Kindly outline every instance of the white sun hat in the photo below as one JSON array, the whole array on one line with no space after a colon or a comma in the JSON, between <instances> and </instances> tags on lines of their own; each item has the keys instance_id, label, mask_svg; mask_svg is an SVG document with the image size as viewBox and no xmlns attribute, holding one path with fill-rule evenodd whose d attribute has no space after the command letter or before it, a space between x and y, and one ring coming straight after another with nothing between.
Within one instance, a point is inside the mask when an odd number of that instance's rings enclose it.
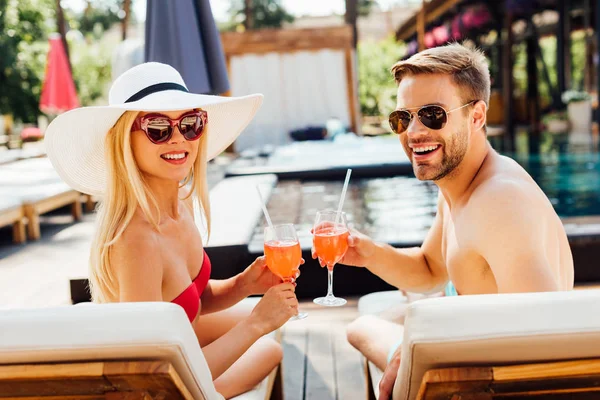
<instances>
[{"instance_id":1,"label":"white sun hat","mask_svg":"<svg viewBox=\"0 0 600 400\"><path fill-rule=\"evenodd\" d=\"M83 193L99 196L104 194L106 183L106 162L104 152L104 139L109 130L126 111L174 111L200 108L206 111L208 116L207 143L207 155L209 160L220 154L236 139L253 118L262 103L263 94L255 94L239 97L231 97L196 94L189 92L179 72L169 65L155 62L148 62L136 66L123 73L113 83L109 93L109 105L78 108L64 113L55 118L45 131L45 144L48 157L61 178L74 189Z\"/></svg>"}]
</instances>

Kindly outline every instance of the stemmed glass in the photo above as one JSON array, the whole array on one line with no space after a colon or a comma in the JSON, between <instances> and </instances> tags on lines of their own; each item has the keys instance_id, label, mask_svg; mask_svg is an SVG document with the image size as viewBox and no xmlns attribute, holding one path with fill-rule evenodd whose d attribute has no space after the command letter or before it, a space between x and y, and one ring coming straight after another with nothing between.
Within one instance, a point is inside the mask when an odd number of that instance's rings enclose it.
<instances>
[{"instance_id":1,"label":"stemmed glass","mask_svg":"<svg viewBox=\"0 0 600 400\"><path fill-rule=\"evenodd\" d=\"M314 303L324 306L341 306L348 302L344 299L333 296L333 273L334 265L340 261L344 256L348 248L348 241L349 231L347 224L345 213L337 211L319 211L317 213L313 229L313 244L315 252L321 264L326 265L328 272L328 288L326 296L313 299Z\"/></svg>"},{"instance_id":2,"label":"stemmed glass","mask_svg":"<svg viewBox=\"0 0 600 400\"><path fill-rule=\"evenodd\" d=\"M294 224L281 224L279 225L269 226L265 227L264 234L264 253L266 257L266 262L268 267L273 274L279 277L285 282L294 282L298 274L302 256L301 249ZM300 312L295 316L291 317L290 321L306 318L308 314L304 312Z\"/></svg>"}]
</instances>

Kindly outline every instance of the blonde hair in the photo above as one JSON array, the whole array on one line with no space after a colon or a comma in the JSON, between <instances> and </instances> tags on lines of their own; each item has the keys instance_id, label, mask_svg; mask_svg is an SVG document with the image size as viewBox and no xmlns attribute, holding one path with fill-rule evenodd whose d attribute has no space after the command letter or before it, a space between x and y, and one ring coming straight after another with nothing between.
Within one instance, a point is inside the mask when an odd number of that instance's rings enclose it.
<instances>
[{"instance_id":1,"label":"blonde hair","mask_svg":"<svg viewBox=\"0 0 600 400\"><path fill-rule=\"evenodd\" d=\"M104 197L99 204L97 212L97 228L93 239L90 257L89 284L92 297L92 301L102 303L112 301L118 297L118 287L114 271L110 264L111 246L116 243L127 227L138 208L153 228L159 231L160 214L156 200L150 191L135 161L131 147L131 126L139 113L127 110L119 119L107 134L105 141L106 172L107 180ZM200 209L206 222L207 232L210 232L210 210L206 177L207 156L206 147L209 125L200 140L198 154L189 174L181 185L186 187L191 181L191 188L184 200L191 196L194 203L199 201Z\"/></svg>"},{"instance_id":2,"label":"blonde hair","mask_svg":"<svg viewBox=\"0 0 600 400\"><path fill-rule=\"evenodd\" d=\"M489 107L490 89L490 75L487 60L483 52L475 48L470 48L458 43L454 43L443 46L428 49L412 56L408 59L397 63L391 68L391 72L398 84L405 76L425 74L440 74L449 75L460 90L463 104L473 100L483 100Z\"/></svg>"}]
</instances>

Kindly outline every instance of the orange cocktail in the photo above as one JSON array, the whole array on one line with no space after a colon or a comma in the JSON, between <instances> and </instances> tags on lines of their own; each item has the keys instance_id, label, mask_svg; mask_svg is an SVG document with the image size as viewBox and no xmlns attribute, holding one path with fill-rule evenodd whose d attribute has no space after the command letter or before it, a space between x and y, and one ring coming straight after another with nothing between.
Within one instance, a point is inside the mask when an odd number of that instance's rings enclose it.
<instances>
[{"instance_id":1,"label":"orange cocktail","mask_svg":"<svg viewBox=\"0 0 600 400\"><path fill-rule=\"evenodd\" d=\"M314 251L322 266L327 266L328 276L328 287L326 296L317 298L313 300L316 304L326 306L340 306L346 304L346 299L335 297L333 293L333 270L335 264L342 260L348 249L348 243L349 231L346 219L345 213L325 210L326 211L318 211L316 217L312 232L313 234L313 245Z\"/></svg>"},{"instance_id":2,"label":"orange cocktail","mask_svg":"<svg viewBox=\"0 0 600 400\"><path fill-rule=\"evenodd\" d=\"M285 281L293 281L298 272L302 257L300 245L298 241L290 240L271 240L264 243L264 251L266 258L267 265L273 274L281 278Z\"/></svg>"},{"instance_id":3,"label":"orange cocktail","mask_svg":"<svg viewBox=\"0 0 600 400\"><path fill-rule=\"evenodd\" d=\"M287 224L273 225L269 224L264 231L264 251L267 265L270 271L276 276L287 282L294 282L299 275L299 268L302 262L302 252L294 224ZM289 320L296 320L305 318L308 314L304 312L300 312Z\"/></svg>"},{"instance_id":4,"label":"orange cocktail","mask_svg":"<svg viewBox=\"0 0 600 400\"><path fill-rule=\"evenodd\" d=\"M339 226L337 227L329 227L319 228L314 232L313 241L315 251L321 263L326 265L329 269L333 268L335 264L341 260L345 254L348 248L348 239L349 233L347 229Z\"/></svg>"}]
</instances>

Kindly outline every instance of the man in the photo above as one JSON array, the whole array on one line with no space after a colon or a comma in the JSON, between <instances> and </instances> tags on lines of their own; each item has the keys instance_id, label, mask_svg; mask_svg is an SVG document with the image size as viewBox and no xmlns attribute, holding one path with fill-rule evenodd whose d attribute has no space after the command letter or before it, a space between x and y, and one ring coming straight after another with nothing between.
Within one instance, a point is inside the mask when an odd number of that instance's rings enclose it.
<instances>
[{"instance_id":1,"label":"man","mask_svg":"<svg viewBox=\"0 0 600 400\"><path fill-rule=\"evenodd\" d=\"M431 293L446 289L446 295L572 290L574 276L572 256L564 228L547 197L525 170L514 161L495 152L486 138L486 114L490 93L490 78L486 59L481 52L456 43L442 47L429 49L393 66L392 72L398 85L397 108L390 116L390 124L400 140L412 164L416 177L421 180L432 180L439 188L439 198L436 218L421 247L409 249L395 249L388 245L375 242L354 230L349 238L349 248L341 264L364 267L399 289L410 292ZM380 385L380 400L390 397L400 361L400 342L403 335L402 325L372 316L364 316L353 322L347 332L349 342L385 372Z\"/></svg>"}]
</instances>

